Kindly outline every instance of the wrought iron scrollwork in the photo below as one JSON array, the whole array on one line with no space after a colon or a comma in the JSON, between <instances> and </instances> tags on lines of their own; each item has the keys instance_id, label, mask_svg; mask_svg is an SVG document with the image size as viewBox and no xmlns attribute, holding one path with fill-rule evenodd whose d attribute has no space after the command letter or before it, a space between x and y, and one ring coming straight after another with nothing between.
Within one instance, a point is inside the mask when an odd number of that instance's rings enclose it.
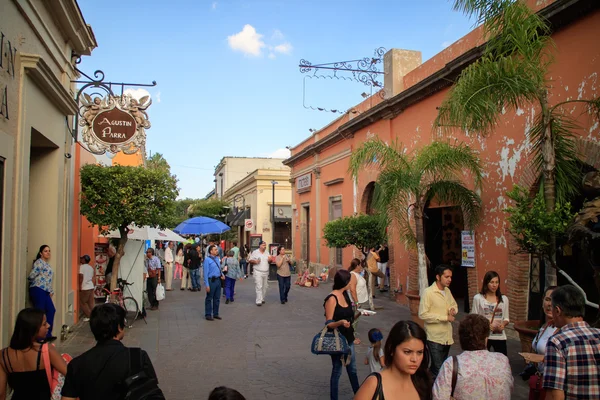
<instances>
[{"instance_id":1,"label":"wrought iron scrollwork","mask_svg":"<svg viewBox=\"0 0 600 400\"><path fill-rule=\"evenodd\" d=\"M374 50L374 57L365 57L360 59L319 64L314 65L310 62L304 59L300 59L299 68L301 73L307 73L312 72L315 76L319 70L333 70L332 76L338 77L337 72L349 72L355 80L368 86L372 86L378 88L383 88L383 84L378 78L385 73L379 70L378 66L383 63L383 58L386 51L382 46Z\"/></svg>"}]
</instances>

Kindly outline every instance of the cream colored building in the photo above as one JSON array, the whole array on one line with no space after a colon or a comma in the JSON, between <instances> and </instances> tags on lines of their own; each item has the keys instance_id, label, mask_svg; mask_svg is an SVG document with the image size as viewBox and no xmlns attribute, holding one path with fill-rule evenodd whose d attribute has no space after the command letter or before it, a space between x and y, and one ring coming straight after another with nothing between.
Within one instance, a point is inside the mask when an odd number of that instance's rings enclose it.
<instances>
[{"instance_id":1,"label":"cream colored building","mask_svg":"<svg viewBox=\"0 0 600 400\"><path fill-rule=\"evenodd\" d=\"M71 131L77 106L74 100L74 86L70 81L77 78L74 63L77 56L90 55L96 44L92 30L86 23L75 0L1 0L0 5L0 200L0 304L0 343L7 344L17 312L28 305L28 284L27 277L38 249L43 243L51 246L55 295L53 299L57 310L54 326L54 334L60 334L61 325L72 323L76 284L76 269L72 265L70 251L73 201L74 147Z\"/></svg>"},{"instance_id":2,"label":"cream colored building","mask_svg":"<svg viewBox=\"0 0 600 400\"><path fill-rule=\"evenodd\" d=\"M215 169L214 178L216 198L222 198L225 193L235 184L246 177L250 173L258 169L271 169L288 168L283 166L284 159L276 158L262 158L258 157L254 158L246 157L223 157Z\"/></svg>"},{"instance_id":3,"label":"cream colored building","mask_svg":"<svg viewBox=\"0 0 600 400\"><path fill-rule=\"evenodd\" d=\"M280 159L278 168L259 168L249 173L242 179L230 187L224 194L223 198L231 202L234 210L228 221L233 230L237 229L240 246L249 242L250 234L262 234L262 239L269 243L278 243L287 247L291 248L291 227L292 213L291 204L292 196L290 178L290 168L284 166ZM246 230L244 226L245 219L252 219L252 229ZM275 205L275 239L273 235L272 207ZM277 182L274 186L272 182Z\"/></svg>"}]
</instances>

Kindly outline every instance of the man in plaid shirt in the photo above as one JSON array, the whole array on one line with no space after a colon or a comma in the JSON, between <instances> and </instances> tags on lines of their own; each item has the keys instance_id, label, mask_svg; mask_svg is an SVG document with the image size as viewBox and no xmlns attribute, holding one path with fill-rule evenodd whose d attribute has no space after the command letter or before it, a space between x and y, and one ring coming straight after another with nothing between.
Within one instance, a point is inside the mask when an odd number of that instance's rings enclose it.
<instances>
[{"instance_id":1,"label":"man in plaid shirt","mask_svg":"<svg viewBox=\"0 0 600 400\"><path fill-rule=\"evenodd\" d=\"M585 299L581 290L571 285L565 285L554 290L552 294L552 311L554 325L560 329L548 340L544 362L545 366L543 385L547 392L546 399L550 400L561 399L600 399L600 329L591 328L587 322L583 321L585 310Z\"/></svg>"}]
</instances>

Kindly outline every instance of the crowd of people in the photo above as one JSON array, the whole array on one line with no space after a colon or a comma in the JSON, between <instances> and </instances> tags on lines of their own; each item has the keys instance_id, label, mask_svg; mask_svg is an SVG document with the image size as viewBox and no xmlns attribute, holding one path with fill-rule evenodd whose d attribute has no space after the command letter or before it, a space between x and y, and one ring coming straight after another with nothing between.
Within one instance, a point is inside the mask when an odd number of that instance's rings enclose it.
<instances>
[{"instance_id":1,"label":"crowd of people","mask_svg":"<svg viewBox=\"0 0 600 400\"><path fill-rule=\"evenodd\" d=\"M333 289L323 302L326 327L331 330L337 330L348 346L348 354L331 353L330 399L339 398L339 381L345 366L356 400L396 398L400 392L405 399L510 399L514 382L508 358L505 328L509 322L509 299L501 293L499 273L488 271L484 276L480 292L473 299L471 313L459 322L458 333L462 353L449 357L458 307L450 289L453 271L449 265L439 265L435 270L436 280L422 293L418 315L424 326L412 321L398 321L385 338L381 329L373 328L368 332L369 347L364 362L372 372L361 384L357 374L355 346L361 343L355 334L360 311L368 301L368 281L381 277L380 290L385 290L385 274L365 273L373 268L371 260L382 261L379 250L372 249L365 261L354 259L335 274ZM124 393L143 391L148 398L164 398L150 359L144 350L125 347L121 342L125 334L125 312L119 305L108 303L95 306L85 294L94 295L90 285L93 274L89 255L80 257L79 287L83 313L97 342L96 346L72 360L59 353L53 345L52 325L54 315L51 255L49 246L43 245L36 256L29 277L29 290L33 307L24 309L18 314L10 344L0 352L0 400L6 398L8 386L14 400L54 398L56 388L50 370L62 377L62 399L96 399L121 398ZM546 288L542 306L544 316L530 352L520 354L528 365L522 375L530 384L529 399L600 399L600 330L591 327L584 321L586 300L580 289L571 285ZM291 261L284 247L278 247L276 256L268 253L264 241L252 253L245 245L241 250L234 241L226 254L222 247L210 242L205 247L199 242L176 246L170 241L165 247L148 248L144 262L144 275L149 296L163 279L169 291L174 278L181 277L181 290L200 291L203 283L205 294L205 318L210 321L222 319L220 312L221 290L225 290L226 305L235 301L235 282L247 278L249 267L254 278L257 307L265 303L269 265L276 264L278 274L280 304L287 304L290 287ZM217 387L208 399L244 399L243 395L231 388ZM150 296L151 310L157 310L159 301Z\"/></svg>"},{"instance_id":2,"label":"crowd of people","mask_svg":"<svg viewBox=\"0 0 600 400\"><path fill-rule=\"evenodd\" d=\"M453 324L458 312L458 306L449 288L452 280L452 268L447 265L439 265L435 271L436 281L425 290L420 300L419 317L423 322L423 327L412 321L400 321L394 325L383 345L383 333L377 328L371 329L368 334L370 345L364 363L370 366L371 373L360 386L356 367L355 346L356 342L355 333L356 322L361 314L356 312L366 298L361 260L353 259L347 269L336 272L332 291L324 300L326 326L332 330L337 329L346 340L350 351L345 356L333 351L331 355L330 399L338 399L340 377L345 366L356 400L395 398L402 392L402 399L458 399L462 400L491 399L506 400L511 399L514 381L508 358L505 329L509 322L508 298L500 292L500 276L495 271L488 271L483 278L481 291L474 297L472 311L459 324L458 334L462 353L448 358L453 339ZM571 285L560 286L546 289L542 306L545 318L534 340L532 353L519 353L528 364L529 373L522 374L529 380L529 400L559 399L600 399L600 330L591 327L583 320L587 301L581 290Z\"/></svg>"}]
</instances>

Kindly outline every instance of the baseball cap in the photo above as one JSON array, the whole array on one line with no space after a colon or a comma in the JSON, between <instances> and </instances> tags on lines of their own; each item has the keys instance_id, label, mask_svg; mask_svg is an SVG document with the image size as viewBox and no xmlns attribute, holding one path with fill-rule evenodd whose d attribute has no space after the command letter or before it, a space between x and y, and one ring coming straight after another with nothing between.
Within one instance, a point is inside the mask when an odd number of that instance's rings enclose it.
<instances>
[{"instance_id":1,"label":"baseball cap","mask_svg":"<svg viewBox=\"0 0 600 400\"><path fill-rule=\"evenodd\" d=\"M91 259L89 255L84 255L79 258L82 259L86 262L84 263L89 263Z\"/></svg>"}]
</instances>

